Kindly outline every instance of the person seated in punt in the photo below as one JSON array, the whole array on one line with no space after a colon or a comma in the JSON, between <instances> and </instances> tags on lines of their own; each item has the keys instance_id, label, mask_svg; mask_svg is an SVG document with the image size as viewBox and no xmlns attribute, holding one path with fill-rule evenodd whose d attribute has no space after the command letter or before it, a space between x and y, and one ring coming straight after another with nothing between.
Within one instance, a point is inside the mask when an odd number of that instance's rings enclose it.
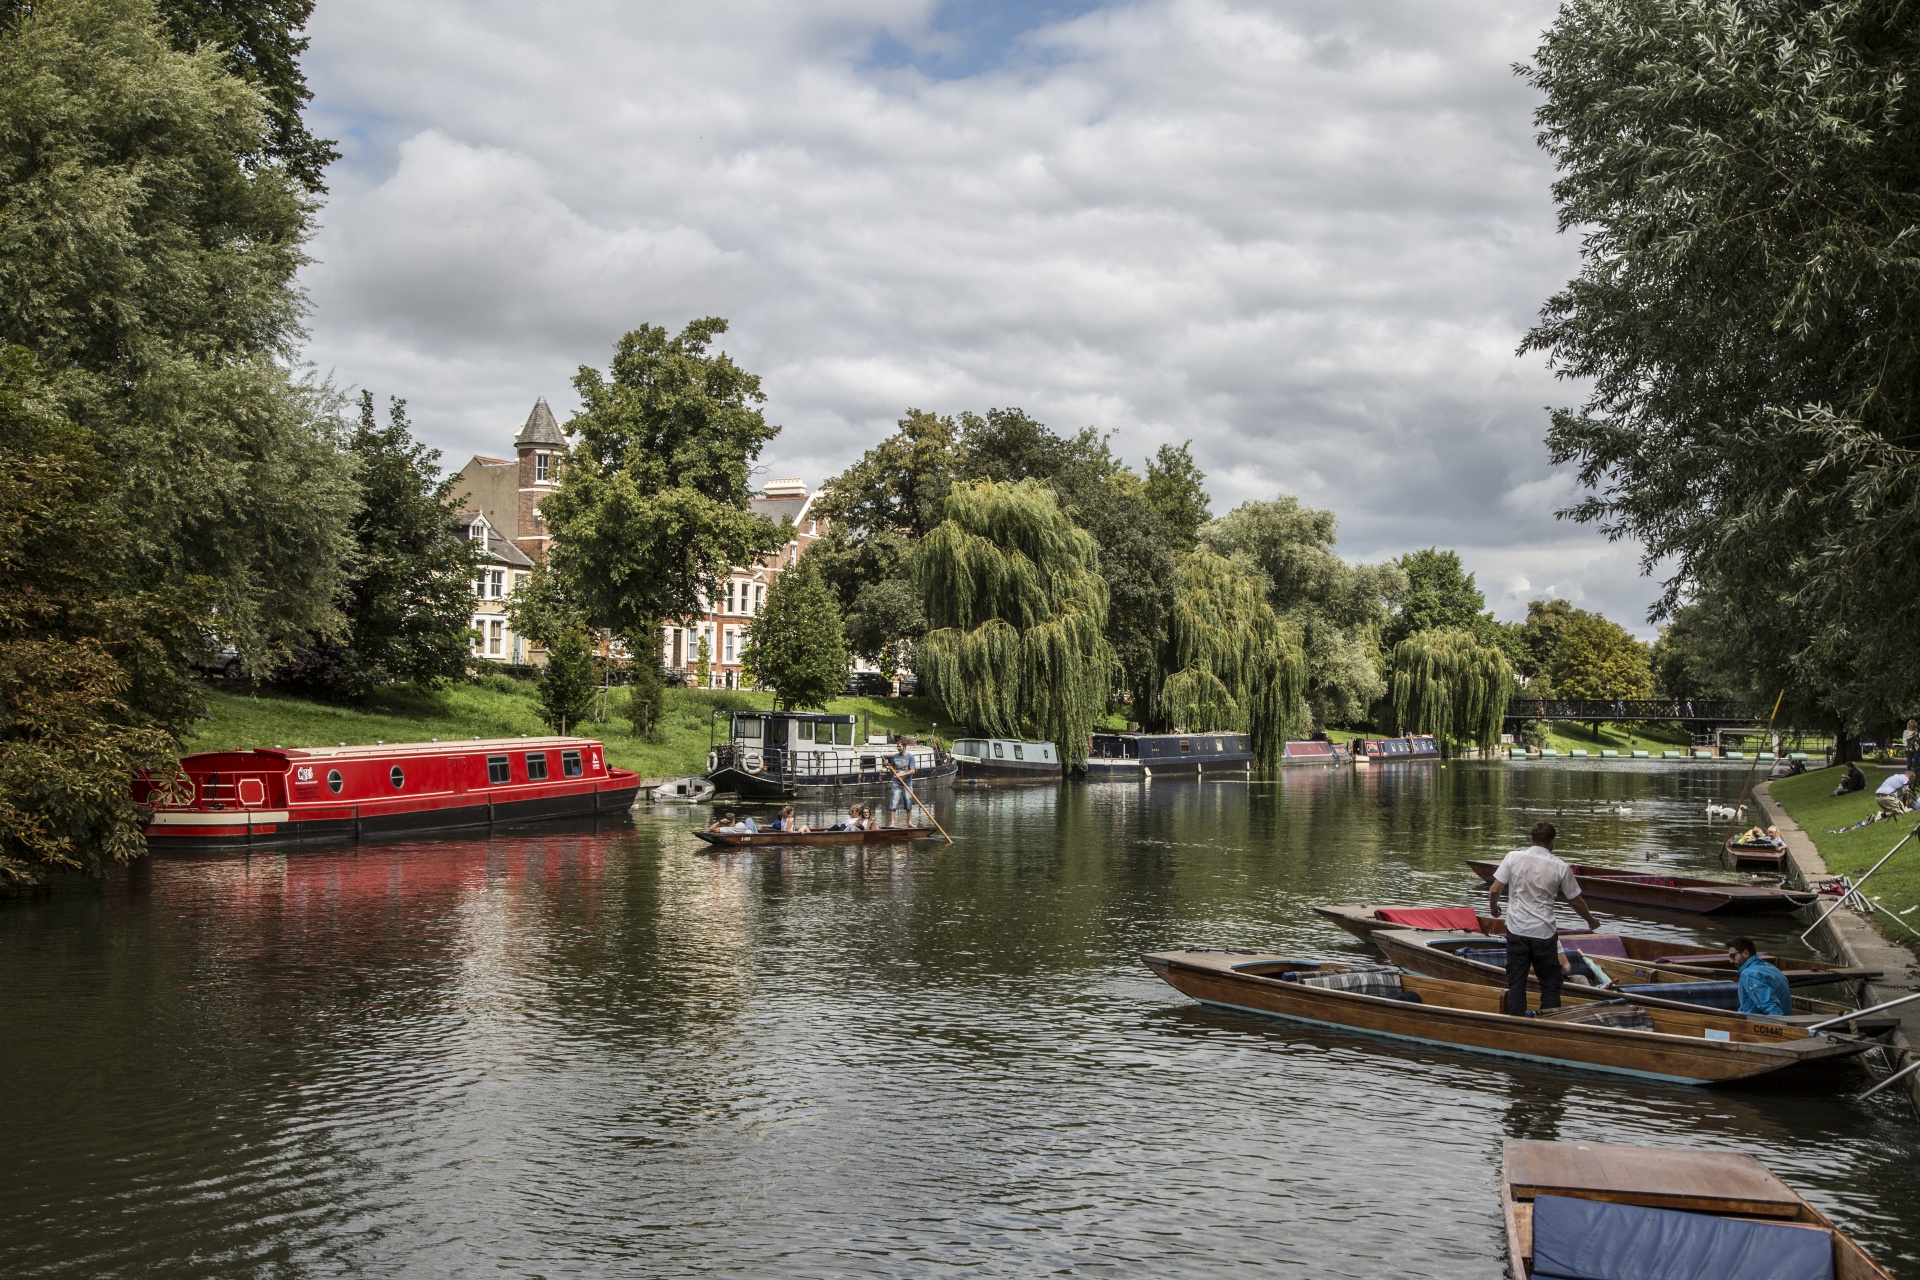
<instances>
[{"instance_id":1,"label":"person seated in punt","mask_svg":"<svg viewBox=\"0 0 1920 1280\"><path fill-rule=\"evenodd\" d=\"M710 832L726 834L758 834L758 828L753 818L739 819L734 812L728 811L723 817L715 820L708 828Z\"/></svg>"},{"instance_id":2,"label":"person seated in punt","mask_svg":"<svg viewBox=\"0 0 1920 1280\"><path fill-rule=\"evenodd\" d=\"M822 830L836 832L858 831L866 829L861 825L861 808L858 804L850 806L847 817Z\"/></svg>"},{"instance_id":3,"label":"person seated in punt","mask_svg":"<svg viewBox=\"0 0 1920 1280\"><path fill-rule=\"evenodd\" d=\"M1832 794L1838 796L1865 790L1867 780L1855 762L1848 762L1842 777Z\"/></svg>"},{"instance_id":4,"label":"person seated in punt","mask_svg":"<svg viewBox=\"0 0 1920 1280\"><path fill-rule=\"evenodd\" d=\"M1748 847L1768 847L1778 849L1785 847L1785 841L1780 837L1777 827L1762 828L1756 825L1739 837L1736 843Z\"/></svg>"},{"instance_id":5,"label":"person seated in punt","mask_svg":"<svg viewBox=\"0 0 1920 1280\"><path fill-rule=\"evenodd\" d=\"M1502 893L1511 894L1507 918L1507 1012L1514 1016L1526 1016L1529 969L1538 976L1541 990L1539 1009L1545 1011L1559 1008L1563 974L1558 926L1554 915L1556 899L1564 897L1595 933L1600 931L1598 921L1587 906L1571 868L1551 851L1558 832L1553 824L1543 821L1535 823L1530 831L1531 847L1509 853L1494 873L1489 889L1489 915L1498 918Z\"/></svg>"},{"instance_id":6,"label":"person seated in punt","mask_svg":"<svg viewBox=\"0 0 1920 1280\"><path fill-rule=\"evenodd\" d=\"M1758 948L1751 938L1740 936L1729 940L1727 956L1738 970L1738 1011L1743 1014L1751 1013L1775 1016L1787 1016L1793 1014L1792 999L1788 983L1781 970L1758 954Z\"/></svg>"},{"instance_id":7,"label":"person seated in punt","mask_svg":"<svg viewBox=\"0 0 1920 1280\"><path fill-rule=\"evenodd\" d=\"M865 831L875 830L877 826L871 806L861 805L858 811L858 829Z\"/></svg>"},{"instance_id":8,"label":"person seated in punt","mask_svg":"<svg viewBox=\"0 0 1920 1280\"><path fill-rule=\"evenodd\" d=\"M804 833L811 829L805 825L798 823L796 819L794 806L789 805L782 808L779 815L770 823L770 830L777 832L796 833Z\"/></svg>"}]
</instances>

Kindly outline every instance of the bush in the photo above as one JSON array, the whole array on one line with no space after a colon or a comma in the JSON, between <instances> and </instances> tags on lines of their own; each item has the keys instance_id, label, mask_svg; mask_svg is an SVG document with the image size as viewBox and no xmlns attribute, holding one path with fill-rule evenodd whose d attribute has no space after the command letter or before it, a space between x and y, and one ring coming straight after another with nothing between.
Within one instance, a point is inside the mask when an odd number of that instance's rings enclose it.
<instances>
[{"instance_id":1,"label":"bush","mask_svg":"<svg viewBox=\"0 0 1920 1280\"><path fill-rule=\"evenodd\" d=\"M1521 745L1537 749L1546 747L1550 740L1550 730L1547 722L1539 720L1529 720L1521 723L1516 734L1516 739Z\"/></svg>"},{"instance_id":2,"label":"bush","mask_svg":"<svg viewBox=\"0 0 1920 1280\"><path fill-rule=\"evenodd\" d=\"M528 692L529 683L499 672L487 672L477 678L476 683L481 687L494 692L510 695L522 695Z\"/></svg>"},{"instance_id":3,"label":"bush","mask_svg":"<svg viewBox=\"0 0 1920 1280\"><path fill-rule=\"evenodd\" d=\"M659 741L661 724L665 709L665 684L658 667L646 666L634 670L625 701L627 718L631 721L634 736L647 741Z\"/></svg>"},{"instance_id":4,"label":"bush","mask_svg":"<svg viewBox=\"0 0 1920 1280\"><path fill-rule=\"evenodd\" d=\"M590 641L585 631L578 628L567 628L549 645L549 661L539 682L539 711L557 732L564 733L575 730L590 718L597 689L596 666Z\"/></svg>"}]
</instances>

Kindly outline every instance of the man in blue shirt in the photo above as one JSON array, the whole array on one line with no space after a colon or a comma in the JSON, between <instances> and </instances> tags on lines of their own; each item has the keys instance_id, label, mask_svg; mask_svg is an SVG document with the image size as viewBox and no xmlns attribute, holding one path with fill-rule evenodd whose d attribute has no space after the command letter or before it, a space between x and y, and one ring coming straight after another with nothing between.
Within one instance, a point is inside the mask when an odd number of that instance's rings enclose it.
<instances>
[{"instance_id":1,"label":"man in blue shirt","mask_svg":"<svg viewBox=\"0 0 1920 1280\"><path fill-rule=\"evenodd\" d=\"M1778 1016L1790 1015L1793 1011L1788 983L1780 969L1758 955L1756 944L1747 936L1733 938L1728 944L1728 957L1738 968L1739 1012Z\"/></svg>"}]
</instances>

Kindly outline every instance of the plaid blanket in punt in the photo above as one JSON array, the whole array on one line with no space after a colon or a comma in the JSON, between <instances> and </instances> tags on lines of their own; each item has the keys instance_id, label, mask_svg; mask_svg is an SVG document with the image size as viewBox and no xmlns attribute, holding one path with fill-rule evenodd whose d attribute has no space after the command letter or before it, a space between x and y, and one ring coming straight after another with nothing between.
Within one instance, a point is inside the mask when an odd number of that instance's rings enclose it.
<instances>
[{"instance_id":1,"label":"plaid blanket in punt","mask_svg":"<svg viewBox=\"0 0 1920 1280\"><path fill-rule=\"evenodd\" d=\"M1656 1030L1652 1016L1646 1009L1621 1001L1589 1005L1568 1011L1555 1011L1551 1015L1553 1021L1583 1025L1650 1031Z\"/></svg>"},{"instance_id":2,"label":"plaid blanket in punt","mask_svg":"<svg viewBox=\"0 0 1920 1280\"><path fill-rule=\"evenodd\" d=\"M1336 972L1301 975L1294 979L1299 985L1376 996L1398 996L1402 992L1400 971L1396 968L1381 966L1377 967L1354 968Z\"/></svg>"}]
</instances>

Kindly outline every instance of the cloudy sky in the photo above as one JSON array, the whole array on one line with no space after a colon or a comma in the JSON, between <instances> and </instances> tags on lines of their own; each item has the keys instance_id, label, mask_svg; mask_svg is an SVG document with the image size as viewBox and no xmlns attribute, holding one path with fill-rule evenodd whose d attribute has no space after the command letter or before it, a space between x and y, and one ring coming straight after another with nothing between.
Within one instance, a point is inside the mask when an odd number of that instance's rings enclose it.
<instances>
[{"instance_id":1,"label":"cloudy sky","mask_svg":"<svg viewBox=\"0 0 1920 1280\"><path fill-rule=\"evenodd\" d=\"M828 477L915 407L940 412L1018 405L1061 431L1098 426L1136 461L1164 442L1191 439L1219 510L1284 491L1339 513L1343 554L1371 559L1430 544L1459 548L1501 617L1522 616L1527 598L1558 594L1639 629L1654 587L1638 574L1635 551L1553 518L1572 486L1544 460L1544 407L1578 395L1514 349L1543 298L1575 270L1575 243L1555 232L1549 168L1532 141L1533 94L1514 74L1554 10L1545 0L1142 0L1132 3L965 0L711 0L682 4L573 0L320 0L310 28L316 129L342 141L307 283L315 308L309 357L343 384L406 397L422 434L457 466L472 452L501 453L538 394L564 419L577 405L569 379L630 327L717 314L732 322L723 346L764 380L769 418L785 428L764 456L765 476Z\"/></svg>"}]
</instances>

